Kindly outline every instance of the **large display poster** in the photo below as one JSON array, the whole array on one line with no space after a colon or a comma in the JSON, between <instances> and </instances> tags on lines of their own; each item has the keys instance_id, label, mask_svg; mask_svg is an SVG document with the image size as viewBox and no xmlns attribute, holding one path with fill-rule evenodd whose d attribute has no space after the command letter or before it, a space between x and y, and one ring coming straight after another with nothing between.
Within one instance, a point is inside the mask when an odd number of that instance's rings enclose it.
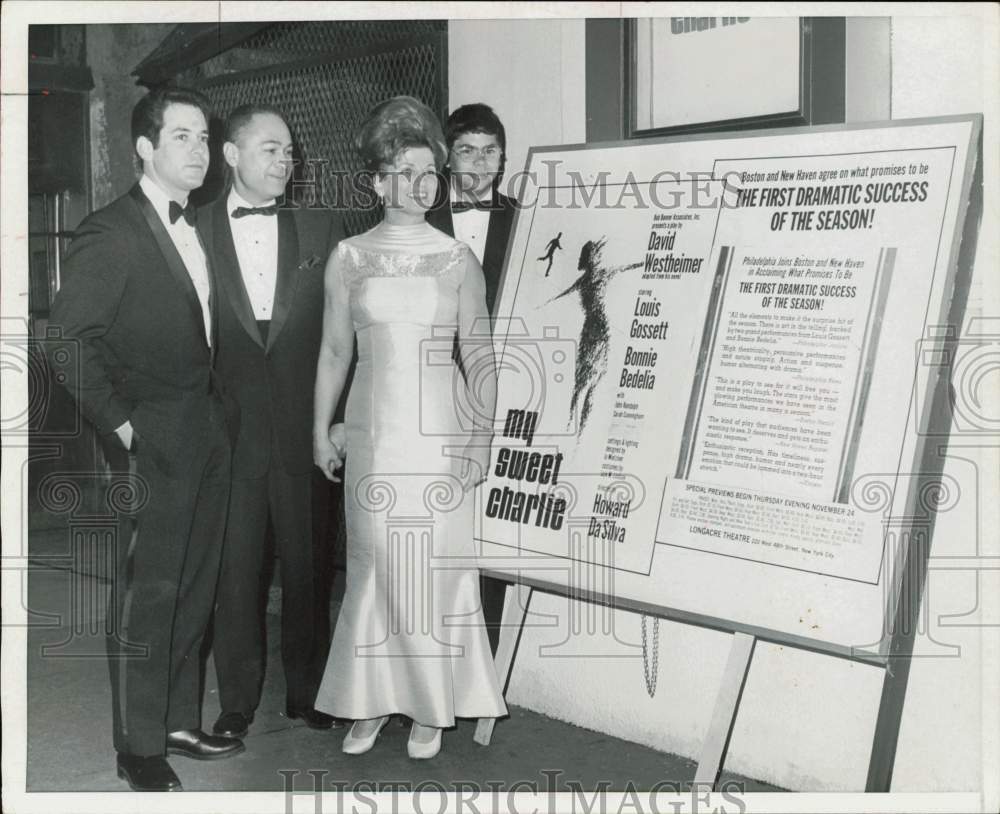
<instances>
[{"instance_id":1,"label":"large display poster","mask_svg":"<svg viewBox=\"0 0 1000 814\"><path fill-rule=\"evenodd\" d=\"M819 128L716 138L532 151L526 193L512 239L494 337L500 363L498 425L489 478L482 488L479 536L486 567L573 589L582 569L613 576L614 596L749 629L814 640L835 649L878 649L902 547L888 518L902 515L919 445L918 345L948 304L979 123L974 117L848 128ZM875 475L892 498L878 508L856 486Z\"/></svg>"}]
</instances>

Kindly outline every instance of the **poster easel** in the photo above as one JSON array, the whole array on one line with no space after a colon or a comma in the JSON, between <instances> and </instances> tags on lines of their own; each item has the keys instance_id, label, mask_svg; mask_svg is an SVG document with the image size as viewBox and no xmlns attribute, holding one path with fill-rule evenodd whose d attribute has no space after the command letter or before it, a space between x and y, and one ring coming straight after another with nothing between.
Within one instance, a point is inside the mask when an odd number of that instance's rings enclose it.
<instances>
[{"instance_id":1,"label":"poster easel","mask_svg":"<svg viewBox=\"0 0 1000 814\"><path fill-rule=\"evenodd\" d=\"M890 790L894 760L935 520L935 507L926 503L927 490L940 479L944 461L942 437L946 437L951 415L949 387L951 352L957 341L957 326L934 337L934 348L943 362L930 374L921 403L926 407L918 419L923 433L916 441L912 471L916 476L906 492L905 508L886 513L885 532L895 535L899 557L885 610L883 633L877 651L812 640L792 632L681 608L667 608L636 597L582 592L520 571L513 562L483 573L513 583L507 594L496 666L501 685L505 687L510 677L533 590L541 590L680 622L732 633L733 640L693 782L700 787L714 787L718 783L757 640L798 648L880 667L885 671L869 765L866 792L886 792ZM960 326L969 294L978 228L982 212L981 116L968 116L848 127L799 128L786 135L859 129L965 121L971 123L969 143L954 192L958 210L944 263L948 272L938 325ZM493 727L492 720L481 720L474 736L478 743L489 743ZM506 268L519 261L517 240L511 240Z\"/></svg>"}]
</instances>

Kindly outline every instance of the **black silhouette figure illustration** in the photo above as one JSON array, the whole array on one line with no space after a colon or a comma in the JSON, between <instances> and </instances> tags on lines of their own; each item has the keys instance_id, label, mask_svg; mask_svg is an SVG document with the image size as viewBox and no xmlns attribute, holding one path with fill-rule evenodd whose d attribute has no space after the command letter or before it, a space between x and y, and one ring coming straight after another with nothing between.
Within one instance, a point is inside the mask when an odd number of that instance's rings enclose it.
<instances>
[{"instance_id":1,"label":"black silhouette figure illustration","mask_svg":"<svg viewBox=\"0 0 1000 814\"><path fill-rule=\"evenodd\" d=\"M579 415L578 438L582 433L592 408L594 392L606 372L607 366L609 333L605 310L605 292L608 281L620 272L642 267L642 262L607 269L602 266L602 254L607 238L587 242L582 247L577 268L583 272L571 286L550 300L551 302L575 291L579 293L584 315L584 319L577 350L574 391L571 402L568 423L570 427L582 393L583 400Z\"/></svg>"},{"instance_id":2,"label":"black silhouette figure illustration","mask_svg":"<svg viewBox=\"0 0 1000 814\"><path fill-rule=\"evenodd\" d=\"M563 233L560 231L557 236L547 243L545 253L536 259L541 261L548 260L548 265L544 276L548 277L553 263L555 250L564 248L561 246L560 239Z\"/></svg>"}]
</instances>

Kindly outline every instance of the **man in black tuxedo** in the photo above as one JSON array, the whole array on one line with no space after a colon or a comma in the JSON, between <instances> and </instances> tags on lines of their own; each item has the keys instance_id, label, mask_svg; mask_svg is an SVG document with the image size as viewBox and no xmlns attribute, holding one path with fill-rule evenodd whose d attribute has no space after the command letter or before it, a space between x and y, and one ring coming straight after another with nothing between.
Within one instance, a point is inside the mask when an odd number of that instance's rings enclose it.
<instances>
[{"instance_id":1,"label":"man in black tuxedo","mask_svg":"<svg viewBox=\"0 0 1000 814\"><path fill-rule=\"evenodd\" d=\"M342 219L328 211L278 206L292 169L292 138L281 113L270 106L247 105L234 110L227 122L223 152L232 181L225 194L198 213L220 284L218 370L228 392L238 401L241 415L240 432L233 451L233 482L214 622L213 648L222 709L213 732L238 738L246 734L260 700L264 671L264 646L261 581L269 517L274 531L282 589L282 658L286 683L286 714L320 730L333 727L336 719L313 708L330 641L328 581L332 565L326 537L330 485L314 466L312 452L313 389L322 330L324 265L343 232Z\"/></svg>"},{"instance_id":2,"label":"man in black tuxedo","mask_svg":"<svg viewBox=\"0 0 1000 814\"><path fill-rule=\"evenodd\" d=\"M507 245L517 204L498 190L503 173L506 142L505 128L492 109L483 103L462 105L450 115L445 125L445 136L449 154L447 183L440 185L438 199L427 215L428 222L445 233L467 244L481 263L485 275L487 307L492 314L499 287Z\"/></svg>"},{"instance_id":3,"label":"man in black tuxedo","mask_svg":"<svg viewBox=\"0 0 1000 814\"><path fill-rule=\"evenodd\" d=\"M439 198L428 212L427 222L468 245L482 265L486 284L487 307L492 315L501 280L504 259L517 204L498 190L502 176L506 138L505 128L493 110L485 104L477 103L462 106L453 111L446 122L445 135L449 156L447 184L440 185ZM480 584L484 615L491 648L495 656L498 644L506 585L503 581L482 577Z\"/></svg>"},{"instance_id":4,"label":"man in black tuxedo","mask_svg":"<svg viewBox=\"0 0 1000 814\"><path fill-rule=\"evenodd\" d=\"M164 756L169 753L204 760L231 756L244 750L241 740L208 735L200 730L200 645L213 608L230 484L231 443L238 420L235 405L224 395L214 368L217 334L216 288L187 196L203 182L208 165L208 100L197 92L172 87L149 93L132 112L132 141L143 167L142 179L127 194L83 220L67 253L62 287L52 307L51 322L79 352L79 367L65 366L65 384L86 416L108 440L109 459L124 458L137 489L134 511L121 524L113 586L115 626L108 639L118 773L134 790L176 790L181 784Z\"/></svg>"}]
</instances>

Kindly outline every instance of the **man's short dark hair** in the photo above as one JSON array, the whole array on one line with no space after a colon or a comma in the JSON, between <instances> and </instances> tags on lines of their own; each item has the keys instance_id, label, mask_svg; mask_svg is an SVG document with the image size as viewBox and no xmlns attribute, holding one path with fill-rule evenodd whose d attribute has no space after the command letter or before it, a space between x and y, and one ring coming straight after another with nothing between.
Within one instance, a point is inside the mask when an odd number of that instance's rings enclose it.
<instances>
[{"instance_id":1,"label":"man's short dark hair","mask_svg":"<svg viewBox=\"0 0 1000 814\"><path fill-rule=\"evenodd\" d=\"M152 144L154 148L158 146L159 136L163 126L164 111L170 104L181 104L196 107L203 113L207 125L212 115L212 107L208 98L196 90L175 86L169 86L152 90L133 107L131 118L131 132L133 148L140 136L145 136Z\"/></svg>"},{"instance_id":2,"label":"man's short dark hair","mask_svg":"<svg viewBox=\"0 0 1000 814\"><path fill-rule=\"evenodd\" d=\"M480 133L495 136L502 151L506 152L506 136L504 126L491 107L482 103L474 103L461 106L452 112L446 123L445 130L446 147L450 150L459 136L469 133Z\"/></svg>"},{"instance_id":3,"label":"man's short dark hair","mask_svg":"<svg viewBox=\"0 0 1000 814\"><path fill-rule=\"evenodd\" d=\"M249 103L240 106L233 110L226 119L224 134L224 141L235 143L241 130L249 124L255 115L260 114L275 115L287 125L287 120L283 112L279 108L267 104Z\"/></svg>"}]
</instances>

